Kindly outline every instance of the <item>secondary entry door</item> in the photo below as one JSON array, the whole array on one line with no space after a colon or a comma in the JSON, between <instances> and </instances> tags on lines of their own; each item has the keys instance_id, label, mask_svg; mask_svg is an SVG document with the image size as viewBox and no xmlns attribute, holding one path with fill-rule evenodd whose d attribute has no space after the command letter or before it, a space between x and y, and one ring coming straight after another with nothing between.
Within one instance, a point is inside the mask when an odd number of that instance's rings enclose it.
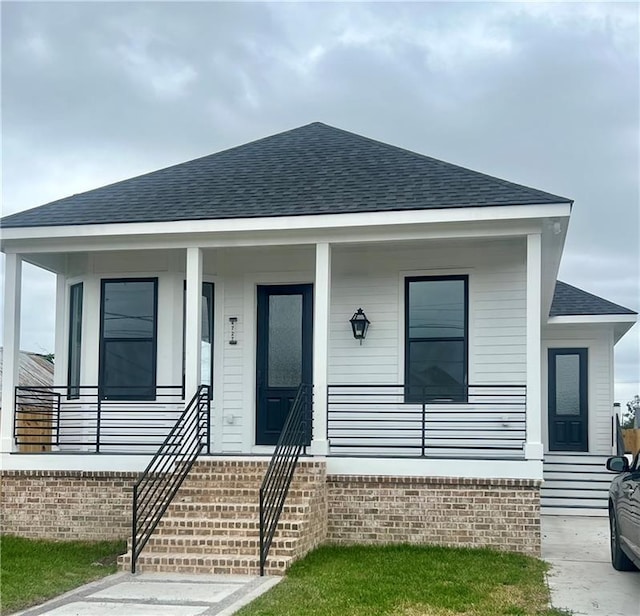
<instances>
[{"instance_id":1,"label":"secondary entry door","mask_svg":"<svg viewBox=\"0 0 640 616\"><path fill-rule=\"evenodd\" d=\"M565 348L561 349L549 349L548 356L548 374L549 378L548 389L549 397L548 401L549 423L549 450L554 451L588 451L588 397L587 376L588 372L586 348Z\"/></svg>"},{"instance_id":2,"label":"secondary entry door","mask_svg":"<svg viewBox=\"0 0 640 616\"><path fill-rule=\"evenodd\" d=\"M257 350L256 373L257 380L256 423L256 445L275 445L277 441L297 391L301 383L311 384L312 378L312 284L296 285L258 286L257 301Z\"/></svg>"}]
</instances>

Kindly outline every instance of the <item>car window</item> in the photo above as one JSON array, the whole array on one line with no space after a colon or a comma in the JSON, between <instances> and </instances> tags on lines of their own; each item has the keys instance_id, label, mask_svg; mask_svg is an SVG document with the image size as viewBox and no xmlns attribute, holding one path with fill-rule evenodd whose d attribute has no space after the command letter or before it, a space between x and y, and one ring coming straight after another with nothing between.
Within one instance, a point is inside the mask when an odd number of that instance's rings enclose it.
<instances>
[{"instance_id":1,"label":"car window","mask_svg":"<svg viewBox=\"0 0 640 616\"><path fill-rule=\"evenodd\" d=\"M631 470L637 471L640 470L640 453L639 451L636 455L634 460L631 465Z\"/></svg>"}]
</instances>

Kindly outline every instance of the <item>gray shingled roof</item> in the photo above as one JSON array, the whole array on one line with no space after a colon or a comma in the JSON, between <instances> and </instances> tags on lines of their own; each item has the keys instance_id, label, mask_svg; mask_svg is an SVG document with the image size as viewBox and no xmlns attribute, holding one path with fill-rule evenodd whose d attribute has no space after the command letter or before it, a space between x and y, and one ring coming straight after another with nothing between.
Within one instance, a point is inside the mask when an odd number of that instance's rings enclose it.
<instances>
[{"instance_id":1,"label":"gray shingled roof","mask_svg":"<svg viewBox=\"0 0 640 616\"><path fill-rule=\"evenodd\" d=\"M475 206L565 203L571 200L499 179L376 141L317 122L201 158L56 201L3 218L0 223L3 228L18 227L212 219L450 208Z\"/></svg>"},{"instance_id":2,"label":"gray shingled roof","mask_svg":"<svg viewBox=\"0 0 640 616\"><path fill-rule=\"evenodd\" d=\"M559 316L580 315L630 315L637 314L635 311L616 304L563 282L557 281L551 308L550 313L551 317Z\"/></svg>"}]
</instances>

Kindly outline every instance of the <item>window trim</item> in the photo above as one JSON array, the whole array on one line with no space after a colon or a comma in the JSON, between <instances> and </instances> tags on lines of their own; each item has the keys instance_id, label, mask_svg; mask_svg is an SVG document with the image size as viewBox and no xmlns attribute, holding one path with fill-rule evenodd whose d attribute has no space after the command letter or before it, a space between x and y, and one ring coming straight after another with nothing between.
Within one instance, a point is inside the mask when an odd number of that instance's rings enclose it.
<instances>
[{"instance_id":1,"label":"window trim","mask_svg":"<svg viewBox=\"0 0 640 616\"><path fill-rule=\"evenodd\" d=\"M145 277L141 278L101 278L100 307L99 363L98 388L98 395L100 400L137 401L152 401L156 399L157 376L158 302L158 277ZM105 397L104 391L105 387L104 380L105 361L104 312L105 286L110 283L125 283L128 282L153 282L153 305L154 315L153 334L151 338L111 338L107 340L145 341L152 340L152 383L149 388L152 392L151 396L143 395L126 395Z\"/></svg>"},{"instance_id":2,"label":"window trim","mask_svg":"<svg viewBox=\"0 0 640 616\"><path fill-rule=\"evenodd\" d=\"M405 403L423 403L422 396L418 398L410 394L409 374L410 370L410 342L419 341L427 342L432 341L442 342L463 340L464 370L464 393L460 400L445 400L437 402L444 404L466 403L468 399L469 357L469 274L452 274L448 275L430 275L404 276L404 373ZM412 282L431 281L450 281L453 280L461 280L464 284L464 337L453 337L449 336L421 338L409 338L410 324L410 304L409 300L410 286ZM428 398L424 400L429 402Z\"/></svg>"},{"instance_id":3,"label":"window trim","mask_svg":"<svg viewBox=\"0 0 640 616\"><path fill-rule=\"evenodd\" d=\"M71 400L80 398L81 371L82 369L82 344L83 322L84 289L83 282L79 282L69 286L68 339L67 374L67 399ZM78 312L78 316L80 323L80 330L78 340L77 357L74 351L73 339L74 317L74 307ZM72 373L72 365L77 362L77 383L71 383ZM74 290L79 288L79 301L77 305L74 302Z\"/></svg>"}]
</instances>

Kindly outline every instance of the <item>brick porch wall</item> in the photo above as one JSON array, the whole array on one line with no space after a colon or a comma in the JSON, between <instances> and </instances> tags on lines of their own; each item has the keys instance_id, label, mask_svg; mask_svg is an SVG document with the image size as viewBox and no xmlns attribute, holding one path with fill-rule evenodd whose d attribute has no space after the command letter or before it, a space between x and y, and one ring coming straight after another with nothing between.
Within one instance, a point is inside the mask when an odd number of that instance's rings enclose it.
<instances>
[{"instance_id":1,"label":"brick porch wall","mask_svg":"<svg viewBox=\"0 0 640 616\"><path fill-rule=\"evenodd\" d=\"M132 487L139 473L60 471L2 471L0 475L1 488L0 505L0 526L3 532L33 538L94 540L123 539L130 535L131 521Z\"/></svg>"},{"instance_id":2,"label":"brick porch wall","mask_svg":"<svg viewBox=\"0 0 640 616\"><path fill-rule=\"evenodd\" d=\"M501 479L486 480L458 478L351 476L347 475L328 475L328 541L338 543L423 543L449 546L486 547L540 556L540 482L531 480Z\"/></svg>"}]
</instances>

